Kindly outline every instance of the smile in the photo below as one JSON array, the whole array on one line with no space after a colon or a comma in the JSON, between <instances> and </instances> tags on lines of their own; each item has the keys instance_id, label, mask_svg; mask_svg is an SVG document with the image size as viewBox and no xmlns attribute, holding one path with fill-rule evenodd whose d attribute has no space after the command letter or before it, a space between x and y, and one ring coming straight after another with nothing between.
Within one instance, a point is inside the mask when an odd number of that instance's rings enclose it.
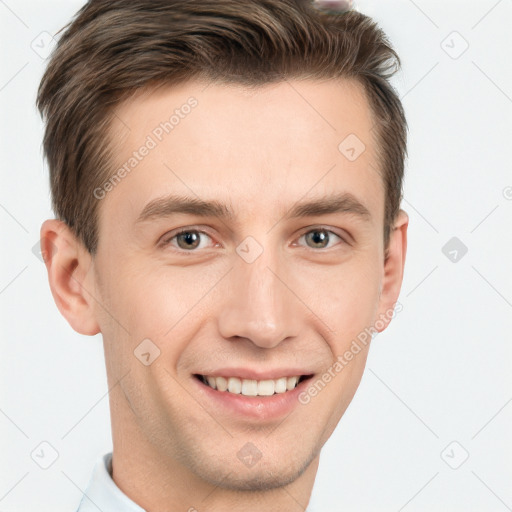
<instances>
[{"instance_id":1,"label":"smile","mask_svg":"<svg viewBox=\"0 0 512 512\"><path fill-rule=\"evenodd\" d=\"M309 377L300 375L296 376L283 377L276 379L257 380L251 379L243 379L236 377L230 377L197 375L196 377L211 388L218 391L227 392L233 394L248 396L271 396L275 394L282 394L295 389L300 382Z\"/></svg>"}]
</instances>

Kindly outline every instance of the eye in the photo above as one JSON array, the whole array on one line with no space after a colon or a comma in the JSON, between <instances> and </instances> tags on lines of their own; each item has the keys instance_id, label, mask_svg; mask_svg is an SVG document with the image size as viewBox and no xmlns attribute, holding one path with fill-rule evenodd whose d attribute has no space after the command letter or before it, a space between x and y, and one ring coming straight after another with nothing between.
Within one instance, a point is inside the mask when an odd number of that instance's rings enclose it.
<instances>
[{"instance_id":1,"label":"eye","mask_svg":"<svg viewBox=\"0 0 512 512\"><path fill-rule=\"evenodd\" d=\"M333 244L329 244L339 239L342 243L346 243L341 237L332 231L322 228L317 228L312 230L311 230L301 236L299 239L300 240L304 238L309 247L313 249L324 249L332 247Z\"/></svg>"},{"instance_id":2,"label":"eye","mask_svg":"<svg viewBox=\"0 0 512 512\"><path fill-rule=\"evenodd\" d=\"M217 246L218 244L213 243L212 237L207 233L198 229L183 228L176 232L170 232L161 242L162 246L172 245L177 251L196 252L200 249L206 249L210 241L210 247ZM324 228L315 228L301 235L299 241L304 239L308 247L312 249L327 249L335 245L337 241L342 243L346 243L344 239L332 231Z\"/></svg>"},{"instance_id":3,"label":"eye","mask_svg":"<svg viewBox=\"0 0 512 512\"><path fill-rule=\"evenodd\" d=\"M163 246L171 245L179 250L191 252L195 251L197 249L202 249L206 247L207 242L204 241L208 239L212 240L210 236L206 232L194 229L182 229L178 232L173 234L172 233L165 237L162 241Z\"/></svg>"}]
</instances>

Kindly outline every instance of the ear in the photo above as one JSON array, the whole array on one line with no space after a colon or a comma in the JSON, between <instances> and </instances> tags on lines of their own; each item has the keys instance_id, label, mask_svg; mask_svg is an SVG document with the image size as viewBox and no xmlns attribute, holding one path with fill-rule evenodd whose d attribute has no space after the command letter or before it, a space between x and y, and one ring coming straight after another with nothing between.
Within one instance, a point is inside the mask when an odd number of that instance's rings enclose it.
<instances>
[{"instance_id":1,"label":"ear","mask_svg":"<svg viewBox=\"0 0 512 512\"><path fill-rule=\"evenodd\" d=\"M89 271L93 257L64 222L55 219L45 220L41 228L40 237L41 253L47 269L49 282L52 294L59 311L66 319L74 330L82 334L89 335L97 334L100 330L95 317L95 311L93 283L92 276Z\"/></svg>"},{"instance_id":2,"label":"ear","mask_svg":"<svg viewBox=\"0 0 512 512\"><path fill-rule=\"evenodd\" d=\"M400 210L398 215L391 230L388 248L384 261L384 273L379 303L378 316L375 320L375 327L378 332L382 332L389 324L394 315L392 314L399 295L402 283L406 255L407 243L407 230L409 221L409 217L405 211Z\"/></svg>"}]
</instances>

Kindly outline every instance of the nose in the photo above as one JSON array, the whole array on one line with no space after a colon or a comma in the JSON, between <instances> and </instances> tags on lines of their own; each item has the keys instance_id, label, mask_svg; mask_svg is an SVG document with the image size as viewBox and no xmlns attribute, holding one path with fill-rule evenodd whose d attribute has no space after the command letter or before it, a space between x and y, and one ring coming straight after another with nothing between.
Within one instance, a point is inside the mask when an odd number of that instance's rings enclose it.
<instances>
[{"instance_id":1,"label":"nose","mask_svg":"<svg viewBox=\"0 0 512 512\"><path fill-rule=\"evenodd\" d=\"M225 298L220 305L220 313L218 319L218 326L220 334L226 339L245 338L249 340L255 345L262 348L274 348L286 339L297 336L300 329L300 318L304 318L304 312L300 311L300 302L294 295L288 274L280 269L276 258L270 256L270 250L266 250L253 262L249 263L237 257L233 269L229 274L229 278L222 293Z\"/></svg>"}]
</instances>

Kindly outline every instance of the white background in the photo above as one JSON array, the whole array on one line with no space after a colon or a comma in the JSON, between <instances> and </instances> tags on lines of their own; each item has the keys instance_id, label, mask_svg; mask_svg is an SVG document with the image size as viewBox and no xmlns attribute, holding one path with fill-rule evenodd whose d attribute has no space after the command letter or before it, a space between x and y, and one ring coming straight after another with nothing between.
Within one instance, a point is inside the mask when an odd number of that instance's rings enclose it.
<instances>
[{"instance_id":1,"label":"white background","mask_svg":"<svg viewBox=\"0 0 512 512\"><path fill-rule=\"evenodd\" d=\"M404 69L393 82L403 100L410 129L404 208L410 214L409 249L401 298L403 309L385 332L375 337L366 372L355 398L324 450L314 491L315 511L512 511L512 372L510 335L512 322L512 177L510 156L512 119L512 2L508 0L429 2L425 0L379 1L359 0L357 9L374 17L386 31L402 59ZM42 221L51 216L47 169L41 157L42 124L34 106L36 90L46 62L33 48L45 53L45 32L54 35L84 2L0 0L1 37L0 96L0 142L1 160L0 221L2 240L0 282L1 347L0 444L0 511L8 512L33 510L59 512L75 510L97 458L111 449L108 397L101 338L77 335L59 314L50 293L44 264L33 254ZM58 459L46 470L39 467L30 455L44 440L58 452ZM469 249L453 263L441 249L454 236ZM457 469L453 469L467 454L469 458ZM42 445L48 459L52 449Z\"/></svg>"}]
</instances>

